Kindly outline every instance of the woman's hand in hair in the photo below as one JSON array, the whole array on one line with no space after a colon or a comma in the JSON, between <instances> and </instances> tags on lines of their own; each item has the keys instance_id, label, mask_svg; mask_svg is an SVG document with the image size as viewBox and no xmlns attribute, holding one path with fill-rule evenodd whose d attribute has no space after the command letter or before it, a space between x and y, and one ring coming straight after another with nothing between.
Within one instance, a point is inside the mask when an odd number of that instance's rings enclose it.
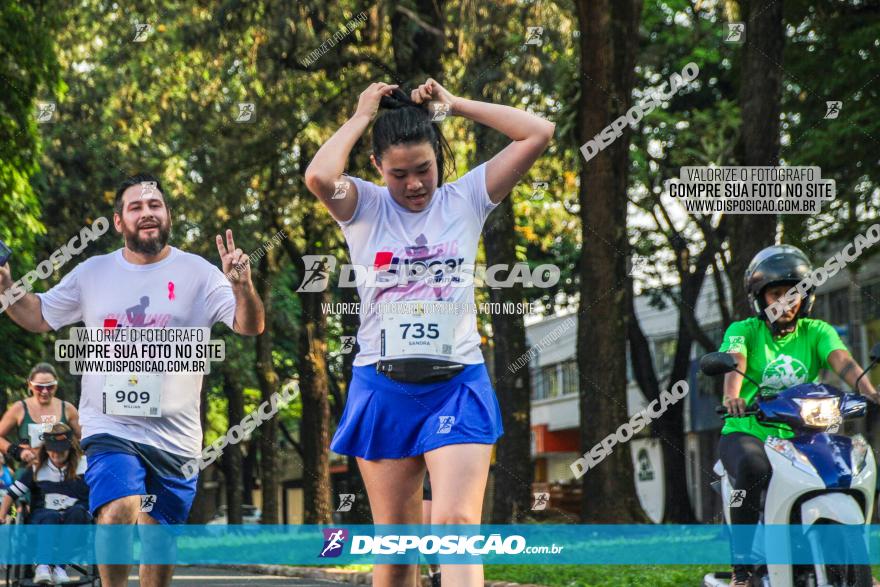
<instances>
[{"instance_id":1,"label":"woman's hand in hair","mask_svg":"<svg viewBox=\"0 0 880 587\"><path fill-rule=\"evenodd\" d=\"M372 120L376 115L382 97L390 94L399 85L391 85L380 82L372 84L360 94L358 105L355 115L363 115Z\"/></svg>"},{"instance_id":2,"label":"woman's hand in hair","mask_svg":"<svg viewBox=\"0 0 880 587\"><path fill-rule=\"evenodd\" d=\"M428 78L426 82L422 84L416 89L411 92L411 99L415 102L420 104L431 102L444 104L448 107L444 109L450 115L455 114L455 103L457 98L453 95L440 84L432 78Z\"/></svg>"}]
</instances>

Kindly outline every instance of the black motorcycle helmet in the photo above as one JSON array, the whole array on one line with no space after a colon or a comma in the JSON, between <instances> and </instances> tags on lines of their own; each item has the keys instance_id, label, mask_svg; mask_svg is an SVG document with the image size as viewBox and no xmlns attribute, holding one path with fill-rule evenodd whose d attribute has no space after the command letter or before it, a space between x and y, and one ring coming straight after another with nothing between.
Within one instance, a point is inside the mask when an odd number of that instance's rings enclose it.
<instances>
[{"instance_id":1,"label":"black motorcycle helmet","mask_svg":"<svg viewBox=\"0 0 880 587\"><path fill-rule=\"evenodd\" d=\"M744 284L750 303L758 318L767 319L765 312L767 305L764 299L764 291L768 286L785 285L793 286L812 273L812 265L807 256L799 249L790 245L774 245L761 250L751 261L744 275ZM815 300L815 287L811 286L802 302L795 319L809 316L811 310Z\"/></svg>"}]
</instances>

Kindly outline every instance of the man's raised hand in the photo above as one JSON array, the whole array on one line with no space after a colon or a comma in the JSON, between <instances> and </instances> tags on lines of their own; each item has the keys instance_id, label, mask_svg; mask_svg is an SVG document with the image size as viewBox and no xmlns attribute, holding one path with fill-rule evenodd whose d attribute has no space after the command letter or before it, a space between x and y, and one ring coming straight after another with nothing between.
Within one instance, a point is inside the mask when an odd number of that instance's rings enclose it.
<instances>
[{"instance_id":1,"label":"man's raised hand","mask_svg":"<svg viewBox=\"0 0 880 587\"><path fill-rule=\"evenodd\" d=\"M225 246L221 235L216 235L216 242L222 265L222 270L233 286L250 284L251 280L251 272L249 259L242 250L235 247L232 230L226 229L226 241Z\"/></svg>"}]
</instances>

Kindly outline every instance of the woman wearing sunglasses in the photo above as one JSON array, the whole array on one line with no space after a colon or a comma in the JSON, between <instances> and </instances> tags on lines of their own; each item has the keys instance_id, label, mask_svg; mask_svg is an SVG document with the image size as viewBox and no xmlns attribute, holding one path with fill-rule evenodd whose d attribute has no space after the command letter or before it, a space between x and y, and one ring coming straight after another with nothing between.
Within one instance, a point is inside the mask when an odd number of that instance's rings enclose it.
<instances>
[{"instance_id":1,"label":"woman wearing sunglasses","mask_svg":"<svg viewBox=\"0 0 880 587\"><path fill-rule=\"evenodd\" d=\"M31 370L28 380L28 386L31 396L16 402L9 408L0 420L0 452L25 463L30 464L37 456L37 452L42 443L40 437L43 432L57 423L67 424L79 439L81 432L77 409L70 403L55 397L58 385L57 375L53 365L46 363L39 363ZM7 439L13 430L17 430L17 441L13 442Z\"/></svg>"}]
</instances>

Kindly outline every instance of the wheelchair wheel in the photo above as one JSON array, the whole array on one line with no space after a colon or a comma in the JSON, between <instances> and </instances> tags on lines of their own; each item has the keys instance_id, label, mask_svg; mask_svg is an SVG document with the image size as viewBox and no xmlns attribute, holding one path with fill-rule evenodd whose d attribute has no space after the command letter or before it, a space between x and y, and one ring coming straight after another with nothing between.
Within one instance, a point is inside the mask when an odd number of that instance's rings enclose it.
<instances>
[{"instance_id":1,"label":"wheelchair wheel","mask_svg":"<svg viewBox=\"0 0 880 587\"><path fill-rule=\"evenodd\" d=\"M82 576L78 579L66 585L81 586L88 585L94 587L100 587L101 583L97 565L93 564L87 565L68 565L68 568L72 568L76 572Z\"/></svg>"},{"instance_id":2,"label":"wheelchair wheel","mask_svg":"<svg viewBox=\"0 0 880 587\"><path fill-rule=\"evenodd\" d=\"M20 564L14 564L6 565L6 583L7 587L18 587L28 579L32 577L32 569L30 565Z\"/></svg>"},{"instance_id":3,"label":"wheelchair wheel","mask_svg":"<svg viewBox=\"0 0 880 587\"><path fill-rule=\"evenodd\" d=\"M19 587L25 581L33 576L33 570L31 564L25 564L19 561L6 565L6 583L7 587ZM24 523L24 514L20 503L16 503L16 511L15 524L19 525ZM14 548L11 552L15 552Z\"/></svg>"}]
</instances>

